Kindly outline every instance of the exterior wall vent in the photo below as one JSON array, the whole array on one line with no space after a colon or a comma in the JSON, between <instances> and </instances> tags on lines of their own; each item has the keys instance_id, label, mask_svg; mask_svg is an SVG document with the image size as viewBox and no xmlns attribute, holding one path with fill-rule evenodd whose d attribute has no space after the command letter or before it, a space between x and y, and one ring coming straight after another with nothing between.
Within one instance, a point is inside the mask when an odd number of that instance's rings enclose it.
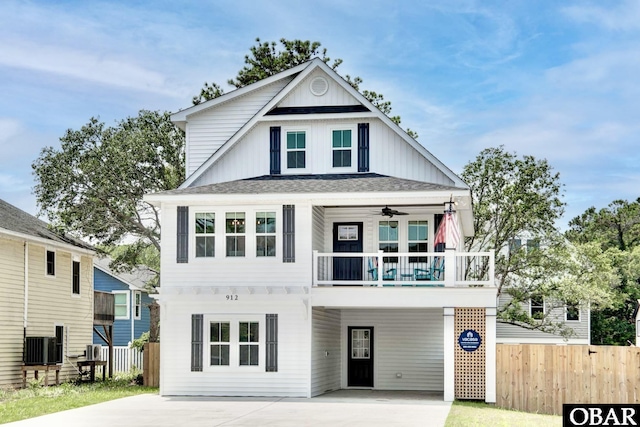
<instances>
[{"instance_id":1,"label":"exterior wall vent","mask_svg":"<svg viewBox=\"0 0 640 427\"><path fill-rule=\"evenodd\" d=\"M321 96L325 94L328 90L329 86L328 81L323 77L316 77L311 80L310 86L310 90L313 95L317 96Z\"/></svg>"}]
</instances>

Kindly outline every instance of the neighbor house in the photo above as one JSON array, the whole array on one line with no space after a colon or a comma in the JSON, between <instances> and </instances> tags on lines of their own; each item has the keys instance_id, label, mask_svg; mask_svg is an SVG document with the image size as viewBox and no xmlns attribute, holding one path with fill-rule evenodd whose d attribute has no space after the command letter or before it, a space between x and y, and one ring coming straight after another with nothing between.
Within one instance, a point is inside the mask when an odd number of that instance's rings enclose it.
<instances>
[{"instance_id":1,"label":"neighbor house","mask_svg":"<svg viewBox=\"0 0 640 427\"><path fill-rule=\"evenodd\" d=\"M534 296L525 303L520 303L522 310L534 319L544 317L553 323L563 325L563 329L571 330L570 334L565 337L558 333L544 332L540 330L498 320L496 328L497 342L503 344L549 344L590 345L590 312L588 304L568 304L562 301L553 300L539 296ZM541 250L537 239L525 235L510 240L508 251L522 251ZM508 292L501 292L498 304L499 308L503 308L510 304L512 299Z\"/></svg>"},{"instance_id":2,"label":"neighbor house","mask_svg":"<svg viewBox=\"0 0 640 427\"><path fill-rule=\"evenodd\" d=\"M86 346L92 342L94 298L93 289L93 247L79 240L52 231L46 223L0 199L0 310L0 387L16 386L22 383L22 368L27 342L28 364L39 365L56 365L61 379L77 377L77 362L79 357L84 357Z\"/></svg>"},{"instance_id":3,"label":"neighbor house","mask_svg":"<svg viewBox=\"0 0 640 427\"><path fill-rule=\"evenodd\" d=\"M161 395L258 396L285 396L308 397L339 389L409 390L441 392L445 400L460 398L495 401L495 335L496 295L493 252L462 253L460 241L474 232L470 187L425 148L435 142L418 143L318 58L258 82L171 115L174 123L186 132L186 181L177 189L144 196L162 211L161 289L157 297L161 308Z\"/></svg>"},{"instance_id":4,"label":"neighbor house","mask_svg":"<svg viewBox=\"0 0 640 427\"><path fill-rule=\"evenodd\" d=\"M110 268L111 258L106 257L94 259L94 286L95 290L114 294L115 318L113 325L113 346L127 346L145 332L149 332L150 319L149 306L152 302L147 286L153 276L152 272L143 268L138 268L131 272L117 272ZM106 345L105 341L94 330L93 339L94 344Z\"/></svg>"}]
</instances>

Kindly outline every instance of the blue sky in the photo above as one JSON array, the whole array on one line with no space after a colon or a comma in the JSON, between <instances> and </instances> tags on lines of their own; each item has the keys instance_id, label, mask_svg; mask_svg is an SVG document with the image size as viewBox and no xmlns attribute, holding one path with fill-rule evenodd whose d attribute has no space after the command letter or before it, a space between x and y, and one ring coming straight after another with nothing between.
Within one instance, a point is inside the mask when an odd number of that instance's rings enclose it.
<instances>
[{"instance_id":1,"label":"blue sky","mask_svg":"<svg viewBox=\"0 0 640 427\"><path fill-rule=\"evenodd\" d=\"M0 14L0 198L36 215L31 164L44 146L57 146L66 129L78 129L94 115L110 125L143 109L176 111L189 106L205 81L217 82L229 91L226 80L235 76L256 37L268 42L282 38L320 41L330 57L344 59L338 73L363 78L361 88L383 93L404 125L418 132L420 143L457 173L484 148L502 145L509 151L547 159L564 183L564 199L568 204L563 224L592 206L603 208L616 199L634 200L640 196L640 2L634 1L438 1L243 1L26 1L2 0Z\"/></svg>"}]
</instances>

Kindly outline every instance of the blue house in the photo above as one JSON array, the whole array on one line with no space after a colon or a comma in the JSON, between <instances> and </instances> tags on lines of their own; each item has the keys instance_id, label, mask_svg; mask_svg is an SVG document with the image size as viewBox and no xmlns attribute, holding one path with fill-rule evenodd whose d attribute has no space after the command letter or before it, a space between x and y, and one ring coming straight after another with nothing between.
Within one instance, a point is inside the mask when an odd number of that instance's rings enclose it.
<instances>
[{"instance_id":1,"label":"blue house","mask_svg":"<svg viewBox=\"0 0 640 427\"><path fill-rule=\"evenodd\" d=\"M142 270L129 273L118 273L109 268L110 258L95 259L94 266L94 290L113 293L115 297L115 320L113 330L113 346L128 346L134 339L139 338L142 333L149 331L150 325L150 314L148 308L152 301L145 286L152 276L151 272ZM94 330L92 343L106 345L101 337Z\"/></svg>"}]
</instances>

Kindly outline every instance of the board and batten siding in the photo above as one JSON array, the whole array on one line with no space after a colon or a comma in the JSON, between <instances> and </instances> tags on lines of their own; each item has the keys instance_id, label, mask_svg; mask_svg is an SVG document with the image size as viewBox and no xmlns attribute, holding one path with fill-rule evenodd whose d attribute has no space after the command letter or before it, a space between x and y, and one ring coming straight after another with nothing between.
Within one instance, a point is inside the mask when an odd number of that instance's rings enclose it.
<instances>
[{"instance_id":1,"label":"board and batten siding","mask_svg":"<svg viewBox=\"0 0 640 427\"><path fill-rule=\"evenodd\" d=\"M434 183L444 185L454 185L453 181L419 153L397 134L378 119L304 120L304 116L298 116L300 120L291 120L289 115L281 121L260 123L252 129L191 185L198 186L259 176L270 174L270 126L281 126L282 141L286 141L286 131L304 130L306 134L306 158L307 166L302 173L319 174L342 173L357 173L357 124L364 122L370 124L369 159L369 172L401 178ZM332 163L332 130L341 128L352 129L352 166L348 168L333 168ZM300 170L286 170L286 150L282 149L281 173L285 175L289 173L299 174Z\"/></svg>"},{"instance_id":2,"label":"board and batten siding","mask_svg":"<svg viewBox=\"0 0 640 427\"><path fill-rule=\"evenodd\" d=\"M347 349L347 333L349 326L374 326L374 389L383 390L444 391L444 319L442 309L407 309L403 310L391 309L342 309L341 314L342 335L343 337L342 348ZM342 385L346 388L346 367L348 355L343 351ZM401 378L396 377L400 372Z\"/></svg>"},{"instance_id":3,"label":"board and batten siding","mask_svg":"<svg viewBox=\"0 0 640 427\"><path fill-rule=\"evenodd\" d=\"M0 387L9 387L21 384L22 379L20 368L22 363L24 299L24 246L23 242L7 239L0 237L0 291L2 295L0 299L0 325L2 325L2 333L0 333Z\"/></svg>"},{"instance_id":4,"label":"board and batten siding","mask_svg":"<svg viewBox=\"0 0 640 427\"><path fill-rule=\"evenodd\" d=\"M293 77L287 77L264 87L232 100L195 114L188 119L187 132L186 158L187 164L187 178L213 154L282 89L290 82Z\"/></svg>"},{"instance_id":5,"label":"board and batten siding","mask_svg":"<svg viewBox=\"0 0 640 427\"><path fill-rule=\"evenodd\" d=\"M312 211L313 218L312 219L313 224L312 243L312 249L320 252L324 252L325 242L325 208L320 206L313 206Z\"/></svg>"},{"instance_id":6,"label":"board and batten siding","mask_svg":"<svg viewBox=\"0 0 640 427\"><path fill-rule=\"evenodd\" d=\"M311 252L312 226L311 208L306 204L295 204L296 227L295 232L295 245L296 255L295 262L284 263L282 256L282 227L283 205L288 203L282 199L281 204L259 205L211 206L189 206L190 219L189 248L189 263L176 263L176 240L177 206L163 204L162 209L163 219L162 236L163 240L161 282L163 287L183 286L310 286L312 278L311 270L312 262ZM215 237L216 245L215 258L195 258L195 236L193 219L196 212L215 212L216 233ZM242 257L225 257L225 243L224 220L226 212L245 212L247 224L246 240L246 255ZM276 257L257 257L255 249L255 212L276 211Z\"/></svg>"},{"instance_id":7,"label":"board and batten siding","mask_svg":"<svg viewBox=\"0 0 640 427\"><path fill-rule=\"evenodd\" d=\"M353 105L360 105L360 102L356 99L336 82L333 78L328 76L324 71L317 69L302 80L283 100L278 103L277 107L324 106ZM310 83L317 77L324 77L328 84L328 88L325 94L320 96L314 95L310 89Z\"/></svg>"},{"instance_id":8,"label":"board and batten siding","mask_svg":"<svg viewBox=\"0 0 640 427\"><path fill-rule=\"evenodd\" d=\"M533 343L538 344L547 343L552 344L565 342L561 336L536 330L532 330L522 327L498 321L496 325L496 338L498 343L504 342L515 343ZM583 307L580 311L580 321L565 321L565 313L564 308L553 308L549 316L555 322L563 322L574 331L574 335L569 338L568 343L577 340L588 343L590 338L589 325L589 310ZM505 293L501 293L498 304L500 308L504 307L511 301L511 297ZM528 311L528 305L523 305L524 310Z\"/></svg>"},{"instance_id":9,"label":"board and batten siding","mask_svg":"<svg viewBox=\"0 0 640 427\"><path fill-rule=\"evenodd\" d=\"M222 396L309 397L310 338L310 322L307 308L299 297L291 296L287 298L265 295L255 295L239 294L237 301L225 301L225 295L172 295L170 300L161 303L161 352L162 356L160 390L160 395ZM232 368L210 369L204 352L204 367L202 372L191 372L191 314L203 314L205 318L203 346L207 346L208 328L206 321L208 315L214 315L218 318L223 318L225 314L236 316L247 315L258 315L264 324L266 314L278 314L278 372L266 372L264 368L260 370L251 369L243 372L241 367ZM260 358L264 357L265 345L260 347Z\"/></svg>"},{"instance_id":10,"label":"board and batten siding","mask_svg":"<svg viewBox=\"0 0 640 427\"><path fill-rule=\"evenodd\" d=\"M311 357L312 361L311 370L311 397L316 396L329 391L340 389L341 385L341 319L340 310L331 309L313 308L312 313L312 350Z\"/></svg>"}]
</instances>

